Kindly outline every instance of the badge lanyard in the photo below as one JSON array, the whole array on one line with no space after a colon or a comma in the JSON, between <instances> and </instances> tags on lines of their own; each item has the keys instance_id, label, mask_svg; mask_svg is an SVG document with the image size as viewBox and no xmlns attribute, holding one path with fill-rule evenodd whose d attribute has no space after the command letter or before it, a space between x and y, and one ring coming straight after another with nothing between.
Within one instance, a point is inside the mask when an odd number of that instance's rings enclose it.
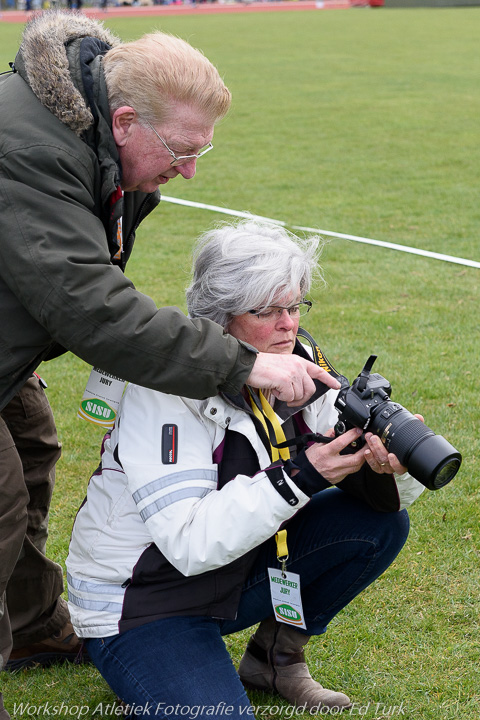
<instances>
[{"instance_id":1,"label":"badge lanyard","mask_svg":"<svg viewBox=\"0 0 480 720\"><path fill-rule=\"evenodd\" d=\"M122 259L124 250L123 245L123 219L121 214L116 223L116 241L118 246L118 250L112 258L114 260L121 261ZM112 194L110 199L110 203L113 209L118 202L123 201L124 193L119 185Z\"/></svg>"},{"instance_id":2,"label":"badge lanyard","mask_svg":"<svg viewBox=\"0 0 480 720\"><path fill-rule=\"evenodd\" d=\"M286 528L278 531L275 537L277 548L277 560L281 563L281 567L282 577L286 577L286 563L288 559L287 532Z\"/></svg>"},{"instance_id":3,"label":"badge lanyard","mask_svg":"<svg viewBox=\"0 0 480 720\"><path fill-rule=\"evenodd\" d=\"M119 248L117 252L112 258L116 260L121 260L123 253L123 227L122 216L117 221L117 230L116 237Z\"/></svg>"},{"instance_id":4,"label":"badge lanyard","mask_svg":"<svg viewBox=\"0 0 480 720\"><path fill-rule=\"evenodd\" d=\"M277 558L280 564L281 568L268 568L271 597L275 619L280 622L293 626L306 629L303 613L303 608L300 591L300 575L286 571L286 565L288 558L287 530L283 529L278 531L275 537L277 548ZM276 447L271 443L274 437L277 445L286 443L286 438L282 427L273 409L260 390L257 397L249 387L250 401L254 415L262 423L270 442L270 453L272 461L275 462L281 459L286 462L290 457L289 447Z\"/></svg>"},{"instance_id":5,"label":"badge lanyard","mask_svg":"<svg viewBox=\"0 0 480 720\"><path fill-rule=\"evenodd\" d=\"M93 367L78 409L77 416L105 429L112 429L116 419L120 403L127 383L122 379L118 378L99 368ZM115 238L118 249L111 259L121 263L124 251L123 240L123 219L121 214L116 221ZM116 210L122 211L124 193L119 185L110 197L112 219Z\"/></svg>"}]
</instances>

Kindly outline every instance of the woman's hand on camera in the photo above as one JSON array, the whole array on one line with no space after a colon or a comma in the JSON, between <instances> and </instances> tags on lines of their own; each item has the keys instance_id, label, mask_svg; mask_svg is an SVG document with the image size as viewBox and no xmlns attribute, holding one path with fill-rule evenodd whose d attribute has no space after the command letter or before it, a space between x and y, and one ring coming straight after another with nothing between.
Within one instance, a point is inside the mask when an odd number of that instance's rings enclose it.
<instances>
[{"instance_id":1,"label":"woman's hand on camera","mask_svg":"<svg viewBox=\"0 0 480 720\"><path fill-rule=\"evenodd\" d=\"M364 456L365 460L373 471L378 474L391 474L396 473L400 475L406 472L406 468L402 466L397 457L392 453L388 452L378 436L368 433L364 436L367 444L364 450Z\"/></svg>"},{"instance_id":2,"label":"woman's hand on camera","mask_svg":"<svg viewBox=\"0 0 480 720\"><path fill-rule=\"evenodd\" d=\"M406 472L407 468L403 466L395 455L388 452L379 437L370 432L365 433L366 444L358 451L345 454L339 454L362 435L362 429L354 428L334 439L328 444L315 443L306 450L305 454L311 464L328 482L334 485L340 482L348 475L359 471L366 461L373 471L379 474L391 474L395 473L400 475ZM333 439L335 434L333 428L325 434ZM424 422L423 416L416 414L417 418Z\"/></svg>"},{"instance_id":3,"label":"woman's hand on camera","mask_svg":"<svg viewBox=\"0 0 480 720\"><path fill-rule=\"evenodd\" d=\"M365 434L366 445L364 449L364 456L365 460L373 471L379 474L389 474L396 473L400 475L407 472L407 468L401 464L396 455L388 452L379 437L369 432ZM423 416L417 414L414 416L424 422Z\"/></svg>"},{"instance_id":4,"label":"woman's hand on camera","mask_svg":"<svg viewBox=\"0 0 480 720\"><path fill-rule=\"evenodd\" d=\"M362 433L361 429L354 428L344 433L327 444L316 443L308 448L305 453L309 461L322 476L330 483L334 485L342 481L347 475L357 472L361 468L364 463L364 450L363 448L354 453L341 455L340 452L357 440ZM334 432L332 428L326 435L334 438Z\"/></svg>"}]
</instances>

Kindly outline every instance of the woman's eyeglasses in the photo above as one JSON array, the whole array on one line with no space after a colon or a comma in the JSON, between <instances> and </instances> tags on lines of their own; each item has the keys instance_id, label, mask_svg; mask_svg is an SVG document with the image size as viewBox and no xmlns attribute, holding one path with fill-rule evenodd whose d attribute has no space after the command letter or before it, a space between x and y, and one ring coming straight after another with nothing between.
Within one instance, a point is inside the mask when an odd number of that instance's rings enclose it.
<instances>
[{"instance_id":1,"label":"woman's eyeglasses","mask_svg":"<svg viewBox=\"0 0 480 720\"><path fill-rule=\"evenodd\" d=\"M295 319L305 315L309 312L313 303L310 301L304 300L289 307L273 306L268 306L267 308L260 310L249 310L248 313L256 316L259 320L266 321L275 320L279 319L284 311L286 310L291 318Z\"/></svg>"}]
</instances>

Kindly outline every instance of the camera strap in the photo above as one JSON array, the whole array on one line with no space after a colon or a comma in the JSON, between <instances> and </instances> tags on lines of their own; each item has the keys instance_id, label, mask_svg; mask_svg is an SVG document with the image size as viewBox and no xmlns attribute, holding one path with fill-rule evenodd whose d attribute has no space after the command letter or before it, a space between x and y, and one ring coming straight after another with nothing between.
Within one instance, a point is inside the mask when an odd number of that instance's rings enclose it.
<instances>
[{"instance_id":1,"label":"camera strap","mask_svg":"<svg viewBox=\"0 0 480 720\"><path fill-rule=\"evenodd\" d=\"M336 370L320 349L318 345L310 333L303 328L299 327L297 333L298 338L306 340L312 349L313 355L313 360L316 365L320 367L331 375L336 379L344 377Z\"/></svg>"},{"instance_id":2,"label":"camera strap","mask_svg":"<svg viewBox=\"0 0 480 720\"><path fill-rule=\"evenodd\" d=\"M297 446L297 451L303 450L309 443L329 443L334 439L318 433L305 433L287 440L280 422L275 412L260 390L258 394L247 385L251 405L254 414L265 430L270 444L270 454L273 462L281 459L285 461L290 459L289 447ZM313 351L313 362L337 379L342 378L320 349L313 337L304 328L299 328L296 336L307 341Z\"/></svg>"},{"instance_id":3,"label":"camera strap","mask_svg":"<svg viewBox=\"0 0 480 720\"><path fill-rule=\"evenodd\" d=\"M2 72L0 72L0 75L10 74L12 73L16 73L17 71L13 62L9 62L10 70Z\"/></svg>"},{"instance_id":4,"label":"camera strap","mask_svg":"<svg viewBox=\"0 0 480 720\"><path fill-rule=\"evenodd\" d=\"M257 395L253 389L247 386L251 406L254 414L265 430L270 443L270 455L273 463L281 459L285 461L290 458L290 453L283 429L279 420L276 414L260 389Z\"/></svg>"}]
</instances>

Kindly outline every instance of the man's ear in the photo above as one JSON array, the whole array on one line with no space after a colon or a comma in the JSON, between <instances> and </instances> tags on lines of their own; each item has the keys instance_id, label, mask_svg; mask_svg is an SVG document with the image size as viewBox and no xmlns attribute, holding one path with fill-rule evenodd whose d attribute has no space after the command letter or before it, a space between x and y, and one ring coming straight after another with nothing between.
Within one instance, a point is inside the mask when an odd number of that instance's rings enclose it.
<instances>
[{"instance_id":1,"label":"man's ear","mask_svg":"<svg viewBox=\"0 0 480 720\"><path fill-rule=\"evenodd\" d=\"M121 146L125 145L131 133L133 125L137 122L138 117L136 112L131 106L122 106L115 111L112 116L112 131L116 145Z\"/></svg>"}]
</instances>

